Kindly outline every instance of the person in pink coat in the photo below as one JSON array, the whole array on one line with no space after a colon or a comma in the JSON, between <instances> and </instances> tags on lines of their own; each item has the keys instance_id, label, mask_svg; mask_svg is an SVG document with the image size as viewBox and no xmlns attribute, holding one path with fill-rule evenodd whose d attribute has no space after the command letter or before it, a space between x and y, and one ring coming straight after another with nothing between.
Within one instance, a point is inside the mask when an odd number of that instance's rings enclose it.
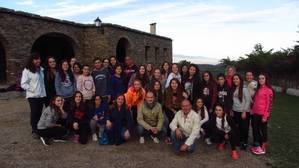
<instances>
[{"instance_id":1,"label":"person in pink coat","mask_svg":"<svg viewBox=\"0 0 299 168\"><path fill-rule=\"evenodd\" d=\"M251 152L254 154L260 155L266 153L267 143L267 123L269 119L271 110L272 110L272 106L274 94L273 90L268 82L268 76L264 74L260 74L258 80L258 85L257 90L254 97L252 111L253 114L252 119L253 135L254 143L254 147L251 148Z\"/></svg>"}]
</instances>

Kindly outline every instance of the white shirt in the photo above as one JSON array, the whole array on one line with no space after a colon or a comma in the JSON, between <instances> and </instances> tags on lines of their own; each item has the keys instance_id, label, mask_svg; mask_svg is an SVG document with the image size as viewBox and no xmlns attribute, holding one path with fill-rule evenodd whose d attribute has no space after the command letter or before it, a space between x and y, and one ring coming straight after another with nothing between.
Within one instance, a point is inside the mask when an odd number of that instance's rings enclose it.
<instances>
[{"instance_id":1,"label":"white shirt","mask_svg":"<svg viewBox=\"0 0 299 168\"><path fill-rule=\"evenodd\" d=\"M200 127L206 122L209 120L209 116L206 106L204 106L204 118L201 117L200 110L198 111L199 121Z\"/></svg>"},{"instance_id":2,"label":"white shirt","mask_svg":"<svg viewBox=\"0 0 299 168\"><path fill-rule=\"evenodd\" d=\"M179 73L175 74L174 73L170 73L168 77L166 82L165 87L166 88L170 85L170 81L174 78L177 78L181 83L181 75Z\"/></svg>"},{"instance_id":3,"label":"white shirt","mask_svg":"<svg viewBox=\"0 0 299 168\"><path fill-rule=\"evenodd\" d=\"M222 119L218 117L216 117L216 125L218 129L224 131L226 133L230 132L231 130L231 128L228 123L226 119L226 117L222 117L224 118ZM225 126L222 127L222 120L224 120L224 124L223 125Z\"/></svg>"},{"instance_id":4,"label":"white shirt","mask_svg":"<svg viewBox=\"0 0 299 168\"><path fill-rule=\"evenodd\" d=\"M199 117L197 113L195 111L191 110L188 114L186 119L182 110L181 110L176 113L174 118L170 124L170 127L172 131L174 131L178 128L182 131L185 136L188 137L186 141L185 140L185 144L189 146L193 144L196 138L199 138L199 129L200 131Z\"/></svg>"},{"instance_id":5,"label":"white shirt","mask_svg":"<svg viewBox=\"0 0 299 168\"><path fill-rule=\"evenodd\" d=\"M29 70L25 68L22 73L21 83L21 87L25 90L26 90L26 98L39 98L46 97L46 94L44 82L44 75L43 70L45 70L41 67L40 71L33 73Z\"/></svg>"}]
</instances>

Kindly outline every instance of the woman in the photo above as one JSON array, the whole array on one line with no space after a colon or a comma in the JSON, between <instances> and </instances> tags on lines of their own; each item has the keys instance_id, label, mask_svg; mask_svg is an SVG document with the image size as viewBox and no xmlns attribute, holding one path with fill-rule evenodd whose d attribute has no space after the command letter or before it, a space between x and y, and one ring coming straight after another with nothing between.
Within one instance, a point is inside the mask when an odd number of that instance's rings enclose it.
<instances>
[{"instance_id":1,"label":"woman","mask_svg":"<svg viewBox=\"0 0 299 168\"><path fill-rule=\"evenodd\" d=\"M196 101L195 100L195 97L197 97L197 93L200 89L201 81L199 74L199 70L197 66L198 65L192 64L189 67L187 75L183 84L183 86L188 96L188 99L192 102Z\"/></svg>"},{"instance_id":2,"label":"woman","mask_svg":"<svg viewBox=\"0 0 299 168\"><path fill-rule=\"evenodd\" d=\"M171 72L168 76L165 86L166 89L169 85L171 80L174 78L178 79L178 80L181 84L181 76L179 72L179 69L178 64L174 63L173 63L171 67Z\"/></svg>"},{"instance_id":3,"label":"woman","mask_svg":"<svg viewBox=\"0 0 299 168\"><path fill-rule=\"evenodd\" d=\"M233 84L233 76L235 75L236 71L235 67L233 66L227 66L226 69L226 77L225 78L228 86L231 88Z\"/></svg>"},{"instance_id":4,"label":"woman","mask_svg":"<svg viewBox=\"0 0 299 168\"><path fill-rule=\"evenodd\" d=\"M126 88L123 76L123 70L121 65L115 65L115 67L113 75L111 77L111 88L112 86L111 100L113 101L115 100L117 95L124 94L126 92Z\"/></svg>"},{"instance_id":5,"label":"woman","mask_svg":"<svg viewBox=\"0 0 299 168\"><path fill-rule=\"evenodd\" d=\"M116 67L119 63L116 57L115 56L111 56L109 59L109 68L111 72L111 75L115 74L114 73L114 71Z\"/></svg>"},{"instance_id":6,"label":"woman","mask_svg":"<svg viewBox=\"0 0 299 168\"><path fill-rule=\"evenodd\" d=\"M164 99L163 93L162 86L160 82L156 80L154 81L153 82L150 89L153 93L155 97L157 103L158 102L161 104L163 104L163 97Z\"/></svg>"},{"instance_id":7,"label":"woman","mask_svg":"<svg viewBox=\"0 0 299 168\"><path fill-rule=\"evenodd\" d=\"M165 63L164 61L161 67L161 74L163 79L166 80L167 80L168 76L169 75L171 71L170 66L171 68L171 64L169 62L165 61Z\"/></svg>"},{"instance_id":8,"label":"woman","mask_svg":"<svg viewBox=\"0 0 299 168\"><path fill-rule=\"evenodd\" d=\"M78 78L76 82L77 90L78 91L80 91L83 95L84 101L87 103L89 103L95 93L95 87L93 78L90 73L90 70L89 65L83 65L83 72Z\"/></svg>"},{"instance_id":9,"label":"woman","mask_svg":"<svg viewBox=\"0 0 299 168\"><path fill-rule=\"evenodd\" d=\"M76 83L74 77L67 60L62 60L59 66L58 71L55 76L55 89L57 94L65 99L65 106L67 112L68 110L68 108L71 101L71 99L73 95L76 90Z\"/></svg>"},{"instance_id":10,"label":"woman","mask_svg":"<svg viewBox=\"0 0 299 168\"><path fill-rule=\"evenodd\" d=\"M40 138L44 145L46 146L50 145L50 139L54 138L54 141L65 140L65 136L67 132L67 130L65 127L65 121L67 117L67 113L65 112L63 108L64 104L64 101L62 97L58 96L54 96L50 101L50 103L48 107L44 110L38 123L38 129L37 131Z\"/></svg>"},{"instance_id":11,"label":"woman","mask_svg":"<svg viewBox=\"0 0 299 168\"><path fill-rule=\"evenodd\" d=\"M154 67L152 63L147 63L146 66L146 73L149 79L150 79L150 81L153 76Z\"/></svg>"},{"instance_id":12,"label":"woman","mask_svg":"<svg viewBox=\"0 0 299 168\"><path fill-rule=\"evenodd\" d=\"M180 109L182 101L187 98L187 95L184 91L183 93L183 89L178 79L174 78L172 80L171 78L170 84L168 88L166 88L164 101L165 109L165 113L169 123L173 120L174 117L176 112ZM167 132L167 136L165 140L165 143L169 144L173 143L171 141L171 130L168 125Z\"/></svg>"},{"instance_id":13,"label":"woman","mask_svg":"<svg viewBox=\"0 0 299 168\"><path fill-rule=\"evenodd\" d=\"M39 65L41 64L41 60L39 54L35 53L32 53L22 73L21 83L21 87L26 91L26 97L29 103L30 109L30 121L32 130L32 135L34 139L38 139L39 137L37 133L37 124L39 120L42 113L43 106L45 102L46 92L44 82L44 75L43 68Z\"/></svg>"},{"instance_id":14,"label":"woman","mask_svg":"<svg viewBox=\"0 0 299 168\"><path fill-rule=\"evenodd\" d=\"M188 69L189 71L188 65L184 64L181 66L180 73L182 77L182 82L181 80L183 87L184 85L184 84L188 76Z\"/></svg>"},{"instance_id":15,"label":"woman","mask_svg":"<svg viewBox=\"0 0 299 168\"><path fill-rule=\"evenodd\" d=\"M232 94L231 90L228 86L225 79L225 75L222 73L221 73L217 75L217 96L216 103L222 105L222 106L224 109L225 113L231 116L231 112L233 100L232 99Z\"/></svg>"},{"instance_id":16,"label":"woman","mask_svg":"<svg viewBox=\"0 0 299 168\"><path fill-rule=\"evenodd\" d=\"M75 134L73 138L73 142L77 143L86 144L88 140L89 126L89 122L90 116L88 112L88 109L86 105L83 101L83 96L81 92L77 91L76 91L72 99L72 101L70 107L69 123L71 127Z\"/></svg>"},{"instance_id":17,"label":"woman","mask_svg":"<svg viewBox=\"0 0 299 168\"><path fill-rule=\"evenodd\" d=\"M140 80L143 87L144 89L146 85L149 84L149 80L150 82L148 75L147 77L146 68L144 65L140 65L138 71L139 72L137 72L132 75L128 84L128 87L131 87L132 86L135 79L136 79Z\"/></svg>"},{"instance_id":18,"label":"woman","mask_svg":"<svg viewBox=\"0 0 299 168\"><path fill-rule=\"evenodd\" d=\"M108 115L107 116L106 126L109 140L109 143L112 144L119 145L124 142L129 140L130 136L130 132L129 129L130 129L132 125L132 121L130 113L127 110L125 99L125 95L118 95L115 102L114 102L113 106L110 110Z\"/></svg>"},{"instance_id":19,"label":"woman","mask_svg":"<svg viewBox=\"0 0 299 168\"><path fill-rule=\"evenodd\" d=\"M72 69L75 80L76 82L78 78L82 73L82 66L79 62L75 62L73 65L73 69Z\"/></svg>"},{"instance_id":20,"label":"woman","mask_svg":"<svg viewBox=\"0 0 299 168\"><path fill-rule=\"evenodd\" d=\"M245 86L244 88L243 80L240 75L236 74L233 77L232 94L233 92L233 104L232 108L234 119L238 129L240 137L240 141L241 149L245 151L248 145L248 137L250 118L250 111L251 97L247 88Z\"/></svg>"},{"instance_id":21,"label":"woman","mask_svg":"<svg viewBox=\"0 0 299 168\"><path fill-rule=\"evenodd\" d=\"M213 110L212 110L216 101L217 95L217 89L216 82L215 82L211 72L209 71L205 71L202 75L202 83L201 90L202 88L200 95L204 100L204 102L208 110L209 114L211 114Z\"/></svg>"},{"instance_id":22,"label":"woman","mask_svg":"<svg viewBox=\"0 0 299 168\"><path fill-rule=\"evenodd\" d=\"M46 58L46 61L44 73L44 81L46 92L47 97L46 98L46 103L45 101L46 108L50 103L50 99L51 101L52 97L56 95L55 86L55 76L57 67L56 66L56 62L54 57L52 56L50 56Z\"/></svg>"}]
</instances>

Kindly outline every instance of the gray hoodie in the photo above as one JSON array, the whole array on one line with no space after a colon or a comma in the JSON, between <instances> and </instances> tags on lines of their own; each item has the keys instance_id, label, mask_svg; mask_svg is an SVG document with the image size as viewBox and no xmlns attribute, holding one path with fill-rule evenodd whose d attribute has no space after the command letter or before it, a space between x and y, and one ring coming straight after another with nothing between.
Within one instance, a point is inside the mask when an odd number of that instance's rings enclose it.
<instances>
[{"instance_id":1,"label":"gray hoodie","mask_svg":"<svg viewBox=\"0 0 299 168\"><path fill-rule=\"evenodd\" d=\"M233 105L232 110L238 112L250 112L251 97L247 88L244 87L243 90L243 95L242 102L240 102L238 95L238 90L237 88L233 94Z\"/></svg>"},{"instance_id":2,"label":"gray hoodie","mask_svg":"<svg viewBox=\"0 0 299 168\"><path fill-rule=\"evenodd\" d=\"M45 108L41 116L37 126L38 129L44 129L54 126L60 117L59 116L57 112L49 106L46 108ZM62 115L62 118L66 118L66 114L65 112L63 117Z\"/></svg>"},{"instance_id":3,"label":"gray hoodie","mask_svg":"<svg viewBox=\"0 0 299 168\"><path fill-rule=\"evenodd\" d=\"M66 77L65 81L62 81L59 72L57 72L55 76L55 86L56 94L64 98L68 98L72 97L75 91L76 91L76 86L74 81L73 83L70 79L69 75L66 75Z\"/></svg>"},{"instance_id":4,"label":"gray hoodie","mask_svg":"<svg viewBox=\"0 0 299 168\"><path fill-rule=\"evenodd\" d=\"M94 70L91 74L94 80L96 90L95 88L95 91L96 95L103 96L111 95L111 90L110 77L110 73L108 69L107 68L103 68L99 70Z\"/></svg>"}]
</instances>

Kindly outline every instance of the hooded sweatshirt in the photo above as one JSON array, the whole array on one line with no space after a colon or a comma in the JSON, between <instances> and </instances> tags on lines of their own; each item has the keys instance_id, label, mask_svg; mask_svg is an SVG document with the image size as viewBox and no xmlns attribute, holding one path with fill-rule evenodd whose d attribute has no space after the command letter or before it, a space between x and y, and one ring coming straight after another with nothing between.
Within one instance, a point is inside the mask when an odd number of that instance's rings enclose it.
<instances>
[{"instance_id":1,"label":"hooded sweatshirt","mask_svg":"<svg viewBox=\"0 0 299 168\"><path fill-rule=\"evenodd\" d=\"M262 86L256 93L256 96L255 94L252 110L253 114L263 115L263 118L268 119L269 118L272 107L273 99L273 90L266 86Z\"/></svg>"},{"instance_id":2,"label":"hooded sweatshirt","mask_svg":"<svg viewBox=\"0 0 299 168\"><path fill-rule=\"evenodd\" d=\"M95 85L95 91L96 95L102 96L106 96L111 95L110 75L110 73L108 69L107 68L103 68L99 70L94 70L91 75L92 75Z\"/></svg>"}]
</instances>

